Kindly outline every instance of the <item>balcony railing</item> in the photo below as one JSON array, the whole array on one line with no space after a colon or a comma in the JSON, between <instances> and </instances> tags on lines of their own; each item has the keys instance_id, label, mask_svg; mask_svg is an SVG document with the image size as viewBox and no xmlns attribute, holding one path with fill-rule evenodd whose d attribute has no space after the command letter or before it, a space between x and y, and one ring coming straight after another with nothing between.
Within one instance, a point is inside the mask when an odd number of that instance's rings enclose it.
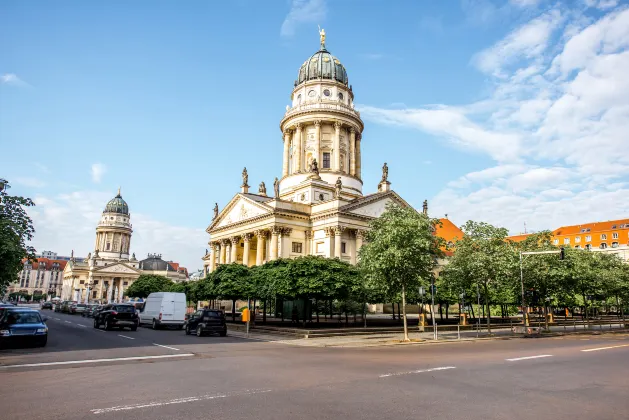
<instances>
[{"instance_id":1,"label":"balcony railing","mask_svg":"<svg viewBox=\"0 0 629 420\"><path fill-rule=\"evenodd\" d=\"M320 100L320 101L311 102L307 102L293 107L288 109L285 114L285 118L296 113L314 110L330 110L334 111L343 112L360 118L360 113L352 107L340 102Z\"/></svg>"}]
</instances>

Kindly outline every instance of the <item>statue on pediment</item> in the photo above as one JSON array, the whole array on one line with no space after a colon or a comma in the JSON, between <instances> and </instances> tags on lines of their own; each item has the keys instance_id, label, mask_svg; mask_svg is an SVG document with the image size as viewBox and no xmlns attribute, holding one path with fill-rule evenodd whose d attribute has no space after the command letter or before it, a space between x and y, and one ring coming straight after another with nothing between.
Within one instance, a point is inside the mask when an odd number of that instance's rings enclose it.
<instances>
[{"instance_id":1,"label":"statue on pediment","mask_svg":"<svg viewBox=\"0 0 629 420\"><path fill-rule=\"evenodd\" d=\"M279 187L279 181L277 177L275 177L274 182L274 190L275 198L278 199L279 199L280 188Z\"/></svg>"},{"instance_id":2,"label":"statue on pediment","mask_svg":"<svg viewBox=\"0 0 629 420\"><path fill-rule=\"evenodd\" d=\"M338 178L335 184L335 198L339 199L340 198L343 185L342 182L341 177L338 177Z\"/></svg>"},{"instance_id":3,"label":"statue on pediment","mask_svg":"<svg viewBox=\"0 0 629 420\"><path fill-rule=\"evenodd\" d=\"M214 214L213 219L216 219L218 215L219 211L218 205L216 202L213 210Z\"/></svg>"},{"instance_id":4,"label":"statue on pediment","mask_svg":"<svg viewBox=\"0 0 629 420\"><path fill-rule=\"evenodd\" d=\"M265 183L262 181L259 185L259 195L265 195L267 194L266 189Z\"/></svg>"},{"instance_id":5,"label":"statue on pediment","mask_svg":"<svg viewBox=\"0 0 629 420\"><path fill-rule=\"evenodd\" d=\"M382 168L382 178L381 182L386 182L388 179L388 167L386 162L385 162Z\"/></svg>"},{"instance_id":6,"label":"statue on pediment","mask_svg":"<svg viewBox=\"0 0 629 420\"><path fill-rule=\"evenodd\" d=\"M243 182L242 187L248 187L248 175L247 168L245 167L242 172L242 176Z\"/></svg>"}]
</instances>

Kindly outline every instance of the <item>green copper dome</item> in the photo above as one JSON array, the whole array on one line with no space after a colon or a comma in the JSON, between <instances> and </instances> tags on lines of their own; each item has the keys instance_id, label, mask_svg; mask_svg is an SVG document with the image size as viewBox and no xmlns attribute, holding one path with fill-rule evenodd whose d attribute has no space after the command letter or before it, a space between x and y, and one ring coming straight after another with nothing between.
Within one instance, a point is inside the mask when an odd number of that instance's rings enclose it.
<instances>
[{"instance_id":1,"label":"green copper dome","mask_svg":"<svg viewBox=\"0 0 629 420\"><path fill-rule=\"evenodd\" d=\"M108 202L105 208L104 213L116 213L125 215L129 215L128 207L127 203L122 199L119 189L117 196L112 199Z\"/></svg>"},{"instance_id":2,"label":"green copper dome","mask_svg":"<svg viewBox=\"0 0 629 420\"><path fill-rule=\"evenodd\" d=\"M302 64L299 71L298 78L295 82L295 86L296 86L306 81L315 80L333 80L348 85L348 80L347 73L344 67L338 59L330 53L323 47Z\"/></svg>"}]
</instances>

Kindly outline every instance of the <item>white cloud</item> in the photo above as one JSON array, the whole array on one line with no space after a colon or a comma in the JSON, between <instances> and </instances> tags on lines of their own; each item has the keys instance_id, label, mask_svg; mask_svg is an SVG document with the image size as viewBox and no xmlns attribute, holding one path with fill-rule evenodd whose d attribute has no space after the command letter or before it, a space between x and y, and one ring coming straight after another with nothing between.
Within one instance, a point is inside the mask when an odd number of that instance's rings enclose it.
<instances>
[{"instance_id":1,"label":"white cloud","mask_svg":"<svg viewBox=\"0 0 629 420\"><path fill-rule=\"evenodd\" d=\"M291 8L282 24L280 33L282 37L291 37L295 34L296 30L300 25L307 24L315 24L322 23L326 16L327 9L325 0L291 0Z\"/></svg>"},{"instance_id":2,"label":"white cloud","mask_svg":"<svg viewBox=\"0 0 629 420\"><path fill-rule=\"evenodd\" d=\"M34 199L36 206L29 209L29 213L33 219L36 231L33 244L38 250L51 249L62 255L69 255L73 249L78 256L86 256L88 252L93 252L96 225L106 204L112 197L112 193L99 191L76 191L71 193L54 196L36 195ZM203 228L192 228L173 225L154 219L148 214L132 212L133 231L131 245L131 252L135 253L138 259L144 259L149 252L161 253L164 259L176 261L191 270L202 267L202 258L208 238ZM133 202L129 203L132 211Z\"/></svg>"},{"instance_id":3,"label":"white cloud","mask_svg":"<svg viewBox=\"0 0 629 420\"><path fill-rule=\"evenodd\" d=\"M104 174L106 173L107 169L105 165L101 163L95 163L91 165L91 175L93 182L98 183L100 183Z\"/></svg>"},{"instance_id":4,"label":"white cloud","mask_svg":"<svg viewBox=\"0 0 629 420\"><path fill-rule=\"evenodd\" d=\"M33 177L16 177L15 179L15 183L26 187L35 188L41 188L46 186L47 185L43 180Z\"/></svg>"},{"instance_id":5,"label":"white cloud","mask_svg":"<svg viewBox=\"0 0 629 420\"><path fill-rule=\"evenodd\" d=\"M8 73L0 75L0 84L4 84L13 86L22 87L26 87L30 86L29 84L19 78L16 74L11 73Z\"/></svg>"},{"instance_id":6,"label":"white cloud","mask_svg":"<svg viewBox=\"0 0 629 420\"><path fill-rule=\"evenodd\" d=\"M511 4L512 4L519 7L526 7L537 6L542 0L509 0Z\"/></svg>"},{"instance_id":7,"label":"white cloud","mask_svg":"<svg viewBox=\"0 0 629 420\"><path fill-rule=\"evenodd\" d=\"M596 8L602 10L608 10L613 8L617 6L618 4L618 0L584 0L585 5L589 7Z\"/></svg>"},{"instance_id":8,"label":"white cloud","mask_svg":"<svg viewBox=\"0 0 629 420\"><path fill-rule=\"evenodd\" d=\"M481 70L489 75L490 91L482 100L463 106L453 106L445 104L411 108L391 109L368 106L361 107L361 114L365 119L383 124L406 126L432 134L442 141L462 145L491 157L497 164L453 180L434 198L431 208L438 213L449 213L459 224L468 219L484 220L519 232L525 221L532 229L539 230L568 224L625 217L629 212L629 205L625 197L629 191L629 156L627 150L629 127L629 38L629 7L605 11L602 17L591 17L579 4L572 8L556 6L516 28L503 39L476 55L473 60ZM592 7L607 9L611 4L592 1Z\"/></svg>"}]
</instances>

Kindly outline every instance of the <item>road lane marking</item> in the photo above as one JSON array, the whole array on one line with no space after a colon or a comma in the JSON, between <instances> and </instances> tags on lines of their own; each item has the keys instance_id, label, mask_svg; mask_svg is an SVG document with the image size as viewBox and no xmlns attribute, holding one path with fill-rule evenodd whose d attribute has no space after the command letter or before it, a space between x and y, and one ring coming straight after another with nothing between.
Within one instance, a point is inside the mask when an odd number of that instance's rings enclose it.
<instances>
[{"instance_id":1,"label":"road lane marking","mask_svg":"<svg viewBox=\"0 0 629 420\"><path fill-rule=\"evenodd\" d=\"M67 321L63 321L66 323L70 323L71 325L71 322L66 320Z\"/></svg>"},{"instance_id":2,"label":"road lane marking","mask_svg":"<svg viewBox=\"0 0 629 420\"><path fill-rule=\"evenodd\" d=\"M119 334L118 335L118 336L129 339L134 340L135 338Z\"/></svg>"},{"instance_id":3,"label":"road lane marking","mask_svg":"<svg viewBox=\"0 0 629 420\"><path fill-rule=\"evenodd\" d=\"M84 327L88 327L85 325L81 324L77 324L77 326Z\"/></svg>"},{"instance_id":4,"label":"road lane marking","mask_svg":"<svg viewBox=\"0 0 629 420\"><path fill-rule=\"evenodd\" d=\"M24 364L0 366L0 369L28 367L54 366L57 365L85 364L109 362L129 361L140 360L161 359L170 358L191 357L195 355L192 353L186 353L184 354L163 355L153 356L142 356L130 357L116 358L98 359L76 360L72 361L52 362Z\"/></svg>"},{"instance_id":5,"label":"road lane marking","mask_svg":"<svg viewBox=\"0 0 629 420\"><path fill-rule=\"evenodd\" d=\"M625 347L629 347L629 344L625 344L623 345L618 345L605 347L589 349L580 350L583 352L587 352L603 350L618 348Z\"/></svg>"},{"instance_id":6,"label":"road lane marking","mask_svg":"<svg viewBox=\"0 0 629 420\"><path fill-rule=\"evenodd\" d=\"M518 358L504 359L507 361L516 361L533 359L540 358L552 357L552 355L535 355L537 356L533 356L523 357Z\"/></svg>"},{"instance_id":7,"label":"road lane marking","mask_svg":"<svg viewBox=\"0 0 629 420\"><path fill-rule=\"evenodd\" d=\"M109 407L109 408L94 409L90 410L93 414L99 414L138 409L162 406L176 404L180 404L198 401L204 401L237 396L246 395L251 395L271 392L273 390L267 389L262 390L246 390L238 392L219 394L212 394L193 397L186 397L168 400L122 406Z\"/></svg>"},{"instance_id":8,"label":"road lane marking","mask_svg":"<svg viewBox=\"0 0 629 420\"><path fill-rule=\"evenodd\" d=\"M410 374L414 374L430 372L444 370L454 369L457 367L451 366L447 366L445 367L440 367L428 369L411 371L395 373L391 373L387 374L379 375L380 378L405 375Z\"/></svg>"},{"instance_id":9,"label":"road lane marking","mask_svg":"<svg viewBox=\"0 0 629 420\"><path fill-rule=\"evenodd\" d=\"M154 343L153 344L153 345L169 349L177 351L180 351L180 349L172 347L167 346Z\"/></svg>"},{"instance_id":10,"label":"road lane marking","mask_svg":"<svg viewBox=\"0 0 629 420\"><path fill-rule=\"evenodd\" d=\"M58 318L52 318L55 320L61 320Z\"/></svg>"}]
</instances>

